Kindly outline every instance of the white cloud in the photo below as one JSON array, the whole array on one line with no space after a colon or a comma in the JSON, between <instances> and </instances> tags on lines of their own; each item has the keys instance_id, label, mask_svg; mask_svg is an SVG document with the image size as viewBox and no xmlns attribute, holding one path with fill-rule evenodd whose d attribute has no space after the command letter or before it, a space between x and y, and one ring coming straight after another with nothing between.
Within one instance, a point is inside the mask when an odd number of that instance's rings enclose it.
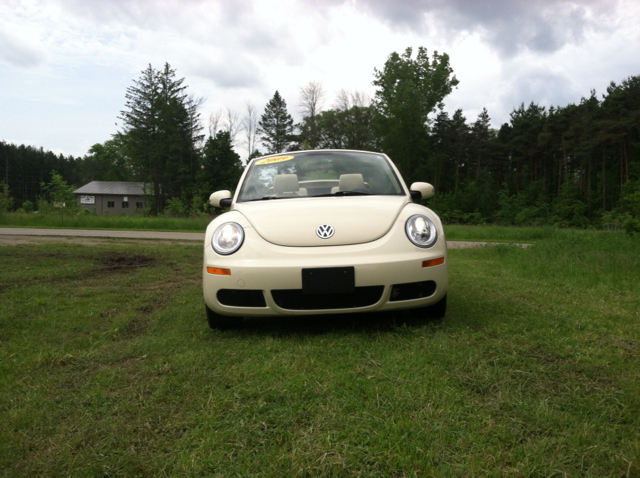
<instances>
[{"instance_id":1,"label":"white cloud","mask_svg":"<svg viewBox=\"0 0 640 478\"><path fill-rule=\"evenodd\" d=\"M592 29L609 30L608 20L615 12L621 0L418 0L402 0L395 2L384 0L362 0L358 3L390 25L423 33L435 24L449 38L468 33L478 33L494 48L504 56L511 57L524 49L548 53L558 50L568 43L581 42L585 31Z\"/></svg>"},{"instance_id":2,"label":"white cloud","mask_svg":"<svg viewBox=\"0 0 640 478\"><path fill-rule=\"evenodd\" d=\"M19 7L15 13L20 22L11 21L13 15L6 15L8 8L7 4L3 7L0 7L0 61L3 61L12 66L19 68L32 68L41 65L46 59L46 55L43 46L39 40L37 32L37 25L28 20L26 11Z\"/></svg>"},{"instance_id":3,"label":"white cloud","mask_svg":"<svg viewBox=\"0 0 640 478\"><path fill-rule=\"evenodd\" d=\"M630 0L395 0L326 0L322 2L287 0L160 0L152 2L140 0L6 0L0 4L0 129L5 137L82 156L93 143L106 141L117 129L118 113L124 106L126 89L150 63L158 70L167 61L188 84L190 93L206 99L201 116L222 107L242 112L248 100L261 111L277 89L285 99L292 114L297 115L298 89L310 81L321 81L329 94L326 106L332 106L334 93L343 88L373 95L373 69L381 69L390 53L424 45L430 52L447 52L460 85L445 101L448 112L461 108L470 122L486 106L495 127L509 120L509 113L521 103L537 102L546 107L577 102L594 87L602 94L609 82L640 74L640 56L636 51L640 41L636 19L640 17L640 3Z\"/></svg>"}]
</instances>

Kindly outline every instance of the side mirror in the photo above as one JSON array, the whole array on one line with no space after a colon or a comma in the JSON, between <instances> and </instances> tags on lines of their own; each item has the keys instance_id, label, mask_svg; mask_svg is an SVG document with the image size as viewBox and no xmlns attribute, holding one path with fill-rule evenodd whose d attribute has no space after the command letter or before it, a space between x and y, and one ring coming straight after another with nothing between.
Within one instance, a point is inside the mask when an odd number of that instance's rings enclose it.
<instances>
[{"instance_id":1,"label":"side mirror","mask_svg":"<svg viewBox=\"0 0 640 478\"><path fill-rule=\"evenodd\" d=\"M221 190L223 191L218 191L211 194L209 199L209 203L214 207L221 208L226 208L231 206L232 202L232 197L230 191L226 190Z\"/></svg>"},{"instance_id":2,"label":"side mirror","mask_svg":"<svg viewBox=\"0 0 640 478\"><path fill-rule=\"evenodd\" d=\"M435 194L435 189L431 184L422 182L415 182L410 187L410 192L412 199L416 200L423 199L427 199L433 197Z\"/></svg>"}]
</instances>

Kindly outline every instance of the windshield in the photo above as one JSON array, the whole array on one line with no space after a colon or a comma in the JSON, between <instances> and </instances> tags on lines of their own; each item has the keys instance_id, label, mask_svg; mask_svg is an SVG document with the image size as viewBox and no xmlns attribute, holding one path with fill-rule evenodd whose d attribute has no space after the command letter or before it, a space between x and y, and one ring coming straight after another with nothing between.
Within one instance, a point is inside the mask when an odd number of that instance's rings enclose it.
<instances>
[{"instance_id":1,"label":"windshield","mask_svg":"<svg viewBox=\"0 0 640 478\"><path fill-rule=\"evenodd\" d=\"M312 152L287 153L258 159L252 163L241 187L238 202L285 198L354 195L405 195L404 190L385 156L375 153L344 151L310 151Z\"/></svg>"}]
</instances>

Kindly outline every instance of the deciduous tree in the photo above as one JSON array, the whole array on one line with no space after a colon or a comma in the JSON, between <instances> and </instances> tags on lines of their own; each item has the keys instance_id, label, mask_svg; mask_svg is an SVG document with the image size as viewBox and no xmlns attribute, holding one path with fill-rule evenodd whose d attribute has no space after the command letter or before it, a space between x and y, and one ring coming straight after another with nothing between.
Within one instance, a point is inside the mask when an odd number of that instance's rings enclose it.
<instances>
[{"instance_id":1,"label":"deciduous tree","mask_svg":"<svg viewBox=\"0 0 640 478\"><path fill-rule=\"evenodd\" d=\"M63 223L65 215L70 215L78 212L78 207L76 198L73 192L77 187L68 184L58 172L52 170L50 183L43 183L42 186L45 194L38 199L38 208L41 213L60 214Z\"/></svg>"},{"instance_id":2,"label":"deciduous tree","mask_svg":"<svg viewBox=\"0 0 640 478\"><path fill-rule=\"evenodd\" d=\"M122 134L116 133L111 139L104 142L95 144L90 148L88 153L83 159L80 166L80 182L82 185L95 180L106 181L129 181L131 178L131 173L125 149L124 142L125 138Z\"/></svg>"},{"instance_id":3,"label":"deciduous tree","mask_svg":"<svg viewBox=\"0 0 640 478\"><path fill-rule=\"evenodd\" d=\"M312 81L300 88L298 103L300 110L304 119L303 126L304 130L303 132L304 138L309 145L310 149L316 149L320 141L320 137L318 125L318 115L322 112L322 108L324 104L325 94L322 83L318 81Z\"/></svg>"},{"instance_id":4,"label":"deciduous tree","mask_svg":"<svg viewBox=\"0 0 640 478\"><path fill-rule=\"evenodd\" d=\"M412 48L407 48L403 54L393 53L389 56L382 70L374 70L375 79L372 84L376 87L374 103L378 115L376 121L378 135L381 140L381 146L396 162L405 179L412 180L417 176L417 172L423 167L428 153L427 146L429 116L458 83L449 64L449 56L445 53L434 52L432 60L428 57L427 49L420 46L414 59Z\"/></svg>"},{"instance_id":5,"label":"deciduous tree","mask_svg":"<svg viewBox=\"0 0 640 478\"><path fill-rule=\"evenodd\" d=\"M256 150L257 135L259 118L258 117L258 112L255 106L249 102L245 102L245 113L241 121L245 139L244 144L246 145L247 153L247 161L249 161Z\"/></svg>"}]
</instances>

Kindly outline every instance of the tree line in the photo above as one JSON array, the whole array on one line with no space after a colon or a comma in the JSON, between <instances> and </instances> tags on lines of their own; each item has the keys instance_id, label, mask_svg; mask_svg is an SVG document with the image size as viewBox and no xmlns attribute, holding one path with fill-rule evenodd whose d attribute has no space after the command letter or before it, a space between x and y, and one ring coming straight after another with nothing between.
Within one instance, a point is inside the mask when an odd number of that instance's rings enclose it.
<instances>
[{"instance_id":1,"label":"tree line","mask_svg":"<svg viewBox=\"0 0 640 478\"><path fill-rule=\"evenodd\" d=\"M0 144L0 161L4 162L3 180L17 207L25 201L36 201L53 170L70 183L81 185L92 180L119 180L142 181L149 184L150 214L166 211L178 214L206 211L206 199L213 190L234 188L244 165L237 151L245 150L247 160L262 154L305 149L344 148L387 152L397 165L408 184L415 180L430 181L438 193L428 204L450 223L497 223L519 225L556 225L578 227L624 227L630 231L640 231L640 77L634 75L617 84L612 82L600 99L594 91L579 103L547 108L534 103L520 105L511 113L509 122L494 130L486 108L470 122L460 110L447 114L443 101L458 83L446 55L420 48L389 55L382 69L373 71L374 98L358 91L339 90L330 107L326 108L327 96L321 82L313 81L300 88L296 103L301 119L296 125L283 97L277 90L260 115L256 107L247 102L243 114L228 109L210 113L206 135L199 112L203 100L187 94L187 87L168 63L159 71L149 65L125 92L126 103L119 117L123 127L106 142L94 145L83 158L65 157L28 146Z\"/></svg>"},{"instance_id":2,"label":"tree line","mask_svg":"<svg viewBox=\"0 0 640 478\"><path fill-rule=\"evenodd\" d=\"M640 76L627 78L619 84L612 82L600 100L594 91L579 103L547 109L535 103L520 106L511 113L510 121L497 130L490 129L488 112L484 109L474 122L468 123L460 110L451 115L441 110L437 114L430 133L432 154L426 163L432 181L441 193L433 203L449 221L470 223L489 222L522 225L556 225L578 227L623 227L629 231L640 231Z\"/></svg>"}]
</instances>

